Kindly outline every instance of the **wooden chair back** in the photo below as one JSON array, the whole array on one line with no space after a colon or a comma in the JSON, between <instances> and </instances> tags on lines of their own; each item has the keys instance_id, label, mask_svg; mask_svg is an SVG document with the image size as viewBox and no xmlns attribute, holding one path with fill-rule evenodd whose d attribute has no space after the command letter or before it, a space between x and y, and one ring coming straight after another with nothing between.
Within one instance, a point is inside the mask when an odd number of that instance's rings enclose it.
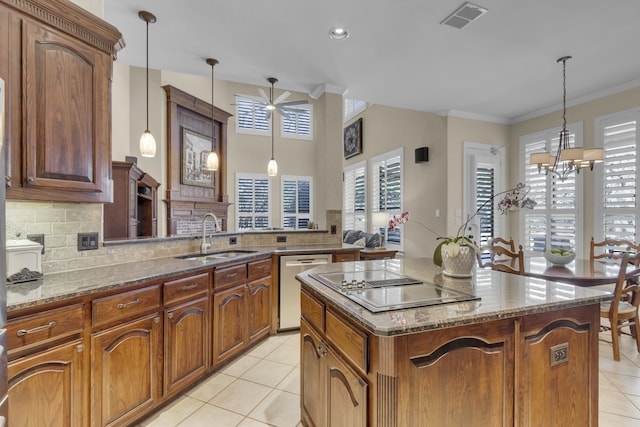
<instances>
[{"instance_id":1,"label":"wooden chair back","mask_svg":"<svg viewBox=\"0 0 640 427\"><path fill-rule=\"evenodd\" d=\"M477 254L478 265L482 268L488 267L495 270L524 275L524 258L522 245L519 245L518 252L515 251L515 245L513 239L507 240L500 238L493 238L487 247L490 258L487 262L483 262L481 253Z\"/></svg>"},{"instance_id":2,"label":"wooden chair back","mask_svg":"<svg viewBox=\"0 0 640 427\"><path fill-rule=\"evenodd\" d=\"M630 330L628 334L635 339L638 352L640 352L640 325L638 313L638 308L640 304L640 253L631 254L624 252L621 258L620 270L618 276L615 287L613 301L601 304L600 316L609 319L614 356L614 360L620 361L619 334L624 333L622 329L627 326ZM629 271L629 265L634 266Z\"/></svg>"},{"instance_id":3,"label":"wooden chair back","mask_svg":"<svg viewBox=\"0 0 640 427\"><path fill-rule=\"evenodd\" d=\"M599 259L605 260L622 259L625 252L640 253L640 244L636 244L627 240L617 239L606 239L600 242L595 242L592 236L590 244L590 261L592 262ZM599 248L603 248L597 254L596 251Z\"/></svg>"}]
</instances>

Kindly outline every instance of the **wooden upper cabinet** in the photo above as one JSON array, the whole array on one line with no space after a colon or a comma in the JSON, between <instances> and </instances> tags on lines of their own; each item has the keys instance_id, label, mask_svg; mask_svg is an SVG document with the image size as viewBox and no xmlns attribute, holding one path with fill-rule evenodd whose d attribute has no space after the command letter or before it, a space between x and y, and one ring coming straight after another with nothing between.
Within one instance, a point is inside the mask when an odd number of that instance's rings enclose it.
<instances>
[{"instance_id":1,"label":"wooden upper cabinet","mask_svg":"<svg viewBox=\"0 0 640 427\"><path fill-rule=\"evenodd\" d=\"M28 0L23 2L0 1L0 6L9 16L8 50L0 54L3 61L12 61L6 68L0 67L1 76L7 83L7 156L8 172L6 176L7 198L29 200L108 202L112 201L111 158L111 106L110 91L113 60L121 35L115 28L67 1Z\"/></svg>"}]
</instances>

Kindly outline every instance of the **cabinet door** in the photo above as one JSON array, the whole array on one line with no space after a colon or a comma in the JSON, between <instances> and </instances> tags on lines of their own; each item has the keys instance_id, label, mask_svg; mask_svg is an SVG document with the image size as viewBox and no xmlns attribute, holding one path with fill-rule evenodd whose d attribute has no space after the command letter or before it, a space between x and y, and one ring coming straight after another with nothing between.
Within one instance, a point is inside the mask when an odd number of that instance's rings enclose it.
<instances>
[{"instance_id":1,"label":"cabinet door","mask_svg":"<svg viewBox=\"0 0 640 427\"><path fill-rule=\"evenodd\" d=\"M428 426L513 426L514 343L512 338L514 329L513 320L501 321L444 329L407 336L407 362L399 377L409 379L398 383L400 389L398 403L411 409L407 425Z\"/></svg>"},{"instance_id":2,"label":"cabinet door","mask_svg":"<svg viewBox=\"0 0 640 427\"><path fill-rule=\"evenodd\" d=\"M9 408L12 426L35 427L51 426L78 427L83 426L86 413L83 399L86 394L85 389L85 374L82 340L77 340L72 342L62 345L15 360L8 365L9 387Z\"/></svg>"},{"instance_id":3,"label":"cabinet door","mask_svg":"<svg viewBox=\"0 0 640 427\"><path fill-rule=\"evenodd\" d=\"M249 322L248 327L248 337L250 342L268 335L271 325L271 276L251 283L247 286L247 300L248 318Z\"/></svg>"},{"instance_id":4,"label":"cabinet door","mask_svg":"<svg viewBox=\"0 0 640 427\"><path fill-rule=\"evenodd\" d=\"M216 365L231 357L243 349L247 345L246 306L245 296L246 290L244 284L226 290L214 293L213 303L214 317L213 326L214 330L213 335L213 364Z\"/></svg>"},{"instance_id":5,"label":"cabinet door","mask_svg":"<svg viewBox=\"0 0 640 427\"><path fill-rule=\"evenodd\" d=\"M94 194L86 201L110 201L110 121L109 117L111 60L107 54L93 49L69 36L25 18L24 25L22 81L24 90L23 119L25 132L23 150L24 175L21 186L44 192L52 190L70 194L62 200L75 200L74 192L80 194L78 201L86 199L81 194ZM48 194L50 200L55 200L54 195Z\"/></svg>"},{"instance_id":6,"label":"cabinet door","mask_svg":"<svg viewBox=\"0 0 640 427\"><path fill-rule=\"evenodd\" d=\"M160 381L161 371L160 365L161 357L161 319L156 313L138 320L91 335L92 383L92 426L106 426L125 425L142 414L147 412L159 401L162 385Z\"/></svg>"},{"instance_id":7,"label":"cabinet door","mask_svg":"<svg viewBox=\"0 0 640 427\"><path fill-rule=\"evenodd\" d=\"M315 426L320 427L326 425L327 408L326 401L326 378L324 374L324 367L323 352L326 351L326 346L322 347L320 338L303 318L302 319L300 327L301 355L301 370L300 370L302 389L301 390L301 407L302 417L307 426Z\"/></svg>"},{"instance_id":8,"label":"cabinet door","mask_svg":"<svg viewBox=\"0 0 640 427\"><path fill-rule=\"evenodd\" d=\"M204 297L179 306L165 310L164 373L164 392L165 396L173 394L178 391L183 389L197 379L204 375L208 367L207 358L209 329L208 298Z\"/></svg>"},{"instance_id":9,"label":"cabinet door","mask_svg":"<svg viewBox=\"0 0 640 427\"><path fill-rule=\"evenodd\" d=\"M523 318L521 325L520 358L518 362L519 369L517 401L519 417L518 426L596 426L598 422L598 352L599 304L568 310Z\"/></svg>"},{"instance_id":10,"label":"cabinet door","mask_svg":"<svg viewBox=\"0 0 640 427\"><path fill-rule=\"evenodd\" d=\"M327 390L328 394L327 399L328 415L329 419L328 426L335 427L347 426L354 427L365 427L367 424L367 401L368 385L366 381L336 355L333 351L330 350L325 358L326 366L324 370L327 377Z\"/></svg>"}]
</instances>

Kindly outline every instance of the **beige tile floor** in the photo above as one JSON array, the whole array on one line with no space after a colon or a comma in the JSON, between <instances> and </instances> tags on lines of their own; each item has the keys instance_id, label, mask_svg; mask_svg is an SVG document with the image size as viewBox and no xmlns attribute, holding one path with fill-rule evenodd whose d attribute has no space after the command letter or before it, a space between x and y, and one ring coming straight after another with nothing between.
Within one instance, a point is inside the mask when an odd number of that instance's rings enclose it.
<instances>
[{"instance_id":1,"label":"beige tile floor","mask_svg":"<svg viewBox=\"0 0 640 427\"><path fill-rule=\"evenodd\" d=\"M236 427L261 427L265 426L288 427L300 427L299 388L299 333L290 333L271 337L250 352L188 392L168 406L143 421L139 426L152 427ZM631 337L623 336L621 346L621 362L613 361L611 344L600 342L599 377L599 427L640 427L640 356ZM611 334L603 332L601 336L607 339Z\"/></svg>"}]
</instances>

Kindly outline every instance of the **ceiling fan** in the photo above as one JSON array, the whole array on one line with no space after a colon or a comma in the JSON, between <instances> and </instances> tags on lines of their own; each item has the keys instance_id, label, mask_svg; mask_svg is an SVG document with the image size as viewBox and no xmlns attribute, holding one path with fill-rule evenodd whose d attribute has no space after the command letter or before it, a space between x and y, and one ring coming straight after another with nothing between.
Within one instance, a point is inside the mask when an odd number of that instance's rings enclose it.
<instances>
[{"instance_id":1,"label":"ceiling fan","mask_svg":"<svg viewBox=\"0 0 640 427\"><path fill-rule=\"evenodd\" d=\"M278 82L278 78L270 77L266 79L271 85L269 97L262 88L257 89L261 97L251 97L254 99L264 105L265 105L266 113L265 117L268 121L271 116L271 112L275 110L288 119L293 114L304 110L293 108L291 106L308 104L308 101L304 100L283 102L292 94L287 90L275 99L273 99L274 89L274 85Z\"/></svg>"}]
</instances>

